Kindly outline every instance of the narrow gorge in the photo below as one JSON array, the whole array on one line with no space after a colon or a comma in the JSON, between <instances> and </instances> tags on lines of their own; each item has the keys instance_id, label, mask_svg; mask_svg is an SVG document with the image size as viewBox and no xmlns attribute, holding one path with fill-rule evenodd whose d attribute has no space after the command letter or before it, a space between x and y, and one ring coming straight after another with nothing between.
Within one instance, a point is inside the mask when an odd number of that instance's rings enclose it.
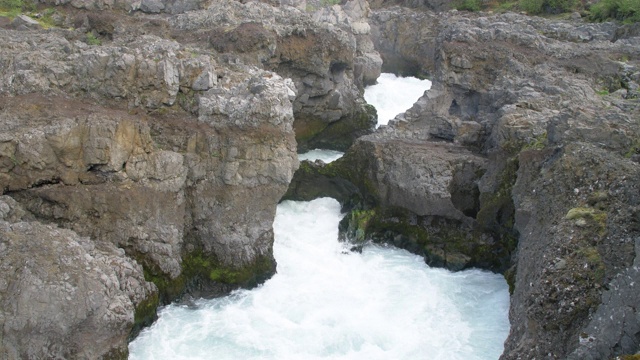
<instances>
[{"instance_id":1,"label":"narrow gorge","mask_svg":"<svg viewBox=\"0 0 640 360\"><path fill-rule=\"evenodd\" d=\"M346 214L339 226L341 236L358 244L369 240L402 248L423 257L428 265L456 271L475 267L503 274L510 286L510 332L500 359L611 359L640 352L640 299L634 286L640 279L640 31L637 24L590 23L577 16L559 21L515 13L461 12L422 2L348 0L338 4L299 0L242 1L158 0L41 0L16 12L0 12L0 293L0 358L125 359L130 341L156 319L157 306L218 296L239 288L254 288L279 271L273 253L275 208L283 200L308 200L332 196ZM377 114L363 97L364 87L375 83L382 71L429 78L434 85L409 110L376 129ZM299 162L297 153L317 148L345 151L345 156L331 163Z\"/></svg>"}]
</instances>

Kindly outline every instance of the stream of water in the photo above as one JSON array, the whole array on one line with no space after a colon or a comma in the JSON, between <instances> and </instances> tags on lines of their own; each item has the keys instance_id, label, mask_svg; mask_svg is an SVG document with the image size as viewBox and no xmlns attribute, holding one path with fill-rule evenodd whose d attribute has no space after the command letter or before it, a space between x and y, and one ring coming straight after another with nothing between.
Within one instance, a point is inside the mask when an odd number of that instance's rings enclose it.
<instances>
[{"instance_id":1,"label":"stream of water","mask_svg":"<svg viewBox=\"0 0 640 360\"><path fill-rule=\"evenodd\" d=\"M366 101L375 106L378 114L378 126L385 125L397 115L404 112L412 106L431 86L431 81L427 80L423 80L411 77L398 77L394 74L382 73L378 79L377 84L369 86L365 89L364 97Z\"/></svg>"},{"instance_id":2,"label":"stream of water","mask_svg":"<svg viewBox=\"0 0 640 360\"><path fill-rule=\"evenodd\" d=\"M509 303L508 287L502 276L479 270L470 270L456 273L428 267L422 258L402 250L372 244L365 246L361 254L350 252L347 245L338 241L338 223L342 216L338 202L327 197L309 202L286 201L278 205L274 226L275 239L274 255L278 263L277 274L256 289L235 291L227 297L197 301L196 306L170 305L160 309L157 323L142 332L129 346L130 359L260 359L285 360L342 359L349 360L498 359L509 331L508 311ZM316 150L300 157L331 162L341 153Z\"/></svg>"}]
</instances>

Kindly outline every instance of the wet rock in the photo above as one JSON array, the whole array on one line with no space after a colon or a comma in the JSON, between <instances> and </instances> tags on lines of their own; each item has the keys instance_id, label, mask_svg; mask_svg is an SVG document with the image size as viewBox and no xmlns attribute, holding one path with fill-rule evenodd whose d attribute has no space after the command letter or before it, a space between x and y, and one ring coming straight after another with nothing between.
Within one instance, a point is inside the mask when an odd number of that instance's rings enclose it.
<instances>
[{"instance_id":1,"label":"wet rock","mask_svg":"<svg viewBox=\"0 0 640 360\"><path fill-rule=\"evenodd\" d=\"M470 222L479 235L460 242L494 246L493 258L512 258L508 277L513 293L510 314L512 328L502 359L565 358L607 358L637 352L638 339L630 335L637 326L635 310L616 313L607 305L634 302L624 295L631 285L619 285L614 279L620 274L633 279L634 240L638 233L634 226L638 169L634 158L639 129L636 119L640 109L627 93L634 87L628 67L638 70L636 62L619 63L619 58L632 59L640 55L639 38L632 36L613 42L621 27L612 23L594 24L553 21L513 14L478 14L414 12L407 8L391 7L373 11L371 19L373 38L389 71L411 75L431 74L434 85L413 107L359 142L394 143L394 151L387 155L371 146L349 165L363 174L355 177L363 199L375 199L366 209L367 217L354 211L346 232L387 219L369 234L424 255L433 265L455 267L467 260L457 261L446 242L426 244L411 239L434 237L437 228L464 229ZM437 180L448 179L436 160L418 161L401 149L443 143L468 150L473 156L485 160L472 192L468 186L452 186L466 195L434 198L435 191L420 191L425 171L433 171ZM440 200L444 199L468 218L468 223L455 218ZM401 208L391 213L379 210L378 205L391 203ZM411 172L396 167L406 158L411 159ZM618 295L609 289L614 284L628 287ZM450 161L467 157L458 151ZM614 79L629 79L622 88ZM595 328L612 330L607 337ZM431 224L420 215L431 213ZM397 196L406 187L408 196ZM477 203L463 200L477 196ZM447 239L460 239L450 232ZM599 310L608 315L595 317Z\"/></svg>"}]
</instances>

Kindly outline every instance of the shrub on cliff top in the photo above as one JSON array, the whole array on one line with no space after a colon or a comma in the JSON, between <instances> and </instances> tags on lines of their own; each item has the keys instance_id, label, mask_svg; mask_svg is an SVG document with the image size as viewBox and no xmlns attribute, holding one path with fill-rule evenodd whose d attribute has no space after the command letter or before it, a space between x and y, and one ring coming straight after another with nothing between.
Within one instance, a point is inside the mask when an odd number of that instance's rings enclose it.
<instances>
[{"instance_id":1,"label":"shrub on cliff top","mask_svg":"<svg viewBox=\"0 0 640 360\"><path fill-rule=\"evenodd\" d=\"M640 0L602 0L590 7L590 11L591 13L590 18L595 21L604 21L612 19L627 23L640 22Z\"/></svg>"},{"instance_id":2,"label":"shrub on cliff top","mask_svg":"<svg viewBox=\"0 0 640 360\"><path fill-rule=\"evenodd\" d=\"M482 8L480 0L461 0L456 3L454 7L458 10L465 11L480 11Z\"/></svg>"},{"instance_id":3,"label":"shrub on cliff top","mask_svg":"<svg viewBox=\"0 0 640 360\"><path fill-rule=\"evenodd\" d=\"M14 17L21 13L24 4L22 0L0 0L0 15L6 15L4 16Z\"/></svg>"},{"instance_id":4,"label":"shrub on cliff top","mask_svg":"<svg viewBox=\"0 0 640 360\"><path fill-rule=\"evenodd\" d=\"M577 3L576 0L519 0L518 3L518 7L523 10L530 14L556 14L568 12L573 11L575 8Z\"/></svg>"}]
</instances>

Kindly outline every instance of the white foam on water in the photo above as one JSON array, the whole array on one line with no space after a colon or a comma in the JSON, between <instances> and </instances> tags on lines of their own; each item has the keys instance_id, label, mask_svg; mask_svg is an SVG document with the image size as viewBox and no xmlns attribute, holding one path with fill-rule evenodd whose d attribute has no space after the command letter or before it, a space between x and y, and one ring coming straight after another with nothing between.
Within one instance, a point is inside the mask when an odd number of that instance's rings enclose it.
<instances>
[{"instance_id":1,"label":"white foam on water","mask_svg":"<svg viewBox=\"0 0 640 360\"><path fill-rule=\"evenodd\" d=\"M378 125L385 125L397 115L406 111L431 87L432 83L428 80L422 80L412 77L398 77L393 74L387 73L382 73L378 79L376 84L365 87L364 97L367 102L375 107L378 113Z\"/></svg>"},{"instance_id":2,"label":"white foam on water","mask_svg":"<svg viewBox=\"0 0 640 360\"><path fill-rule=\"evenodd\" d=\"M308 160L310 161L321 160L326 163L332 162L342 157L345 153L339 151L322 149L315 149L309 151L305 153L298 154L299 161Z\"/></svg>"},{"instance_id":3,"label":"white foam on water","mask_svg":"<svg viewBox=\"0 0 640 360\"><path fill-rule=\"evenodd\" d=\"M398 249L374 245L366 246L361 254L349 252L343 243L338 242L338 223L341 217L339 203L332 199L325 198L307 202L284 201L278 207L274 225L275 238L274 253L278 263L276 275L257 289L237 291L224 298L197 301L197 308L173 305L162 308L156 323L142 332L129 346L130 359L270 359L276 360L311 359L361 360L414 359L498 359L509 331L508 312L509 298L507 285L502 276L477 270L452 273L445 270L429 268L420 257Z\"/></svg>"}]
</instances>

